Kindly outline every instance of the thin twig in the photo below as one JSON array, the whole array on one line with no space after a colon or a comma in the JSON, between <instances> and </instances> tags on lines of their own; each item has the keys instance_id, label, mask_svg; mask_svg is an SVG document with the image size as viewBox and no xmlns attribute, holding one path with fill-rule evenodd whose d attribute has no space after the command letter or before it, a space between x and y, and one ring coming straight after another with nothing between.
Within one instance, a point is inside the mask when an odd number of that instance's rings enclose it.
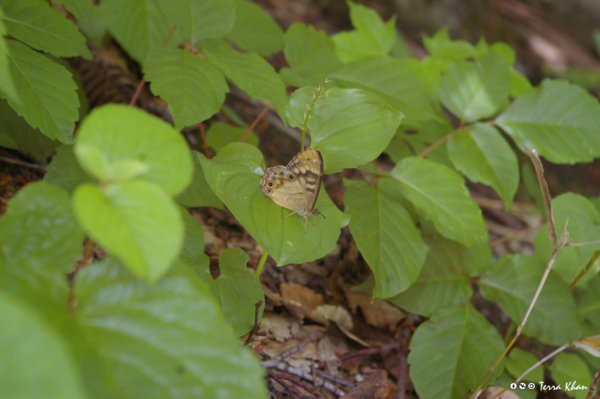
<instances>
[{"instance_id":1,"label":"thin twig","mask_svg":"<svg viewBox=\"0 0 600 399\"><path fill-rule=\"evenodd\" d=\"M325 330L320 330L311 334L306 338L299 344L275 358L267 361L261 362L265 368L273 367L282 360L288 357L304 348L307 344L319 337L323 334Z\"/></svg>"},{"instance_id":2,"label":"thin twig","mask_svg":"<svg viewBox=\"0 0 600 399\"><path fill-rule=\"evenodd\" d=\"M340 360L345 361L358 357L362 357L381 353L400 348L401 344L399 343L393 343L391 344L383 345L379 347L371 348L364 349L347 355L346 356L342 356Z\"/></svg>"},{"instance_id":3,"label":"thin twig","mask_svg":"<svg viewBox=\"0 0 600 399\"><path fill-rule=\"evenodd\" d=\"M45 169L38 165L6 157L2 156L0 156L0 161L25 167L32 169L39 173L44 174L48 172Z\"/></svg>"},{"instance_id":4,"label":"thin twig","mask_svg":"<svg viewBox=\"0 0 600 399\"><path fill-rule=\"evenodd\" d=\"M198 124L204 149L205 155L207 159L210 159L210 155L208 149L204 127L203 123L201 122Z\"/></svg>"},{"instance_id":5,"label":"thin twig","mask_svg":"<svg viewBox=\"0 0 600 399\"><path fill-rule=\"evenodd\" d=\"M130 101L129 106L133 106L137 100L140 94L143 87L146 82L144 78L142 78L137 87L135 92Z\"/></svg>"},{"instance_id":6,"label":"thin twig","mask_svg":"<svg viewBox=\"0 0 600 399\"><path fill-rule=\"evenodd\" d=\"M503 237L501 237L489 243L489 247L491 247L518 237L524 234L534 231L536 231L542 227L541 225L537 226L531 226L526 228L522 230L516 231Z\"/></svg>"},{"instance_id":7,"label":"thin twig","mask_svg":"<svg viewBox=\"0 0 600 399\"><path fill-rule=\"evenodd\" d=\"M399 366L399 371L398 382L397 386L398 390L397 399L406 399L406 378L408 370L407 361L406 357L401 348L398 352Z\"/></svg>"},{"instance_id":8,"label":"thin twig","mask_svg":"<svg viewBox=\"0 0 600 399\"><path fill-rule=\"evenodd\" d=\"M246 130L240 139L239 142L244 142L245 140L252 131L270 108L271 107L271 103L267 103L267 104Z\"/></svg>"},{"instance_id":9,"label":"thin twig","mask_svg":"<svg viewBox=\"0 0 600 399\"><path fill-rule=\"evenodd\" d=\"M324 378L325 379L332 381L340 385L345 386L351 388L356 388L356 384L354 383L349 382L344 379L331 375L321 370L315 369L314 370L316 375L317 375Z\"/></svg>"},{"instance_id":10,"label":"thin twig","mask_svg":"<svg viewBox=\"0 0 600 399\"><path fill-rule=\"evenodd\" d=\"M248 336L247 340L245 341L245 345L249 344L258 327L258 321L260 309L263 303L262 299L255 304L255 316L254 325Z\"/></svg>"},{"instance_id":11,"label":"thin twig","mask_svg":"<svg viewBox=\"0 0 600 399\"><path fill-rule=\"evenodd\" d=\"M586 397L586 399L591 399L592 396L595 391L597 386L600 381L600 367L597 372L595 374L590 385L588 394Z\"/></svg>"},{"instance_id":12,"label":"thin twig","mask_svg":"<svg viewBox=\"0 0 600 399\"><path fill-rule=\"evenodd\" d=\"M316 378L316 381L311 374L305 372L298 368L292 367L282 362L275 362L271 361L262 362L263 367L268 368L275 368L282 371L295 375L309 381L315 382L317 386L321 386L336 395L340 397L345 395L346 393L339 388L328 382L320 378Z\"/></svg>"},{"instance_id":13,"label":"thin twig","mask_svg":"<svg viewBox=\"0 0 600 399\"><path fill-rule=\"evenodd\" d=\"M300 397L306 399L306 396L304 395L295 388L292 387L283 381L284 380L278 377L280 376L274 373L268 372L267 371L267 375L272 379L279 383L283 388L287 390L290 395L291 398L293 399L295 394L296 395Z\"/></svg>"},{"instance_id":14,"label":"thin twig","mask_svg":"<svg viewBox=\"0 0 600 399\"><path fill-rule=\"evenodd\" d=\"M277 377L286 380L290 381L299 386L306 391L312 395L318 398L320 398L320 397L319 393L315 391L315 390L308 386L298 379L292 376L288 376L284 374L277 374ZM269 374L273 375L276 373L271 373Z\"/></svg>"},{"instance_id":15,"label":"thin twig","mask_svg":"<svg viewBox=\"0 0 600 399\"><path fill-rule=\"evenodd\" d=\"M451 133L448 133L448 134L426 149L420 154L417 156L422 158L429 154L432 151L445 142L451 137Z\"/></svg>"}]
</instances>

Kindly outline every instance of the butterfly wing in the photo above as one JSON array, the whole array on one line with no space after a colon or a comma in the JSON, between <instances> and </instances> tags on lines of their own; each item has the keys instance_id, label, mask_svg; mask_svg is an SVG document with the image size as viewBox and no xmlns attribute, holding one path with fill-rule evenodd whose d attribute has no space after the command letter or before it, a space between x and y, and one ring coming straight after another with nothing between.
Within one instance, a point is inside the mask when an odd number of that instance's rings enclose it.
<instances>
[{"instance_id":1,"label":"butterfly wing","mask_svg":"<svg viewBox=\"0 0 600 399\"><path fill-rule=\"evenodd\" d=\"M284 166L275 166L265 170L261 179L261 187L265 195L272 199L275 203L282 207L295 212L301 213L307 208L308 204L303 188L299 180L294 173L290 171Z\"/></svg>"},{"instance_id":2,"label":"butterfly wing","mask_svg":"<svg viewBox=\"0 0 600 399\"><path fill-rule=\"evenodd\" d=\"M286 168L295 175L303 190L306 201L306 206L304 210L304 214L314 214L314 206L319 194L323 177L323 159L319 150L313 149L307 149L297 154L288 164Z\"/></svg>"}]
</instances>

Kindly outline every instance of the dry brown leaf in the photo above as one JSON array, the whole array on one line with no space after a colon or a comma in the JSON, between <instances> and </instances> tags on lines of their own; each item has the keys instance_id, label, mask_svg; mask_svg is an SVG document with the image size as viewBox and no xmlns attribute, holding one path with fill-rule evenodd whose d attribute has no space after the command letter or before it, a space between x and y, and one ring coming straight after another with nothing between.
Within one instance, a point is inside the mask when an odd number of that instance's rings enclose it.
<instances>
[{"instance_id":1,"label":"dry brown leaf","mask_svg":"<svg viewBox=\"0 0 600 399\"><path fill-rule=\"evenodd\" d=\"M353 328L353 325L350 313L346 309L341 306L337 305L328 305L322 305L317 307L308 314L307 318L316 322L326 325L328 324L328 321L332 321L345 329L350 330Z\"/></svg>"},{"instance_id":2,"label":"dry brown leaf","mask_svg":"<svg viewBox=\"0 0 600 399\"><path fill-rule=\"evenodd\" d=\"M315 292L309 288L298 284L288 283L283 283L280 287L282 300L285 307L297 320L301 320L309 314L313 310L324 303L324 299L322 295Z\"/></svg>"},{"instance_id":3,"label":"dry brown leaf","mask_svg":"<svg viewBox=\"0 0 600 399\"><path fill-rule=\"evenodd\" d=\"M385 301L378 298L372 298L371 295L363 293L347 291L346 296L348 302L353 312L356 313L356 308L360 307L367 323L377 328L383 329L387 327L388 329L393 330L400 321L405 318L406 315L400 309Z\"/></svg>"},{"instance_id":4,"label":"dry brown leaf","mask_svg":"<svg viewBox=\"0 0 600 399\"><path fill-rule=\"evenodd\" d=\"M271 338L281 342L294 338L301 334L301 328L297 321L293 318L286 315L268 312L264 314L259 326L259 331L264 332L264 334Z\"/></svg>"},{"instance_id":5,"label":"dry brown leaf","mask_svg":"<svg viewBox=\"0 0 600 399\"><path fill-rule=\"evenodd\" d=\"M283 302L282 299L281 295L272 291L264 284L262 284L262 288L266 298L276 306L281 306Z\"/></svg>"},{"instance_id":6,"label":"dry brown leaf","mask_svg":"<svg viewBox=\"0 0 600 399\"><path fill-rule=\"evenodd\" d=\"M351 399L363 399L367 398L372 399L382 399L389 398L391 389L390 389L387 377L387 372L384 370L377 370L366 375L364 380L358 383L355 389L348 393L344 398Z\"/></svg>"},{"instance_id":7,"label":"dry brown leaf","mask_svg":"<svg viewBox=\"0 0 600 399\"><path fill-rule=\"evenodd\" d=\"M334 352L332 343L327 337L323 337L318 344L318 349L317 356L319 361L325 363L326 367L325 371L329 374L336 376L340 375L339 374L339 367L341 362Z\"/></svg>"}]
</instances>

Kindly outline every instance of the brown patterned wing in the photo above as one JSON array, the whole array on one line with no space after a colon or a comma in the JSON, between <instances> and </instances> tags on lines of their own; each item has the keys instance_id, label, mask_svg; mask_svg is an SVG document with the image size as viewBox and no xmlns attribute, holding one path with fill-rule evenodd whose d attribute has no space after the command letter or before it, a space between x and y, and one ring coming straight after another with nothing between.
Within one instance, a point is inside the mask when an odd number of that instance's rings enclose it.
<instances>
[{"instance_id":1,"label":"brown patterned wing","mask_svg":"<svg viewBox=\"0 0 600 399\"><path fill-rule=\"evenodd\" d=\"M304 211L303 216L310 214L319 215L318 210L314 210L314 205L318 197L323 177L323 159L319 150L313 149L307 149L297 154L288 164L286 168L294 174L300 183L307 201L307 207Z\"/></svg>"}]
</instances>

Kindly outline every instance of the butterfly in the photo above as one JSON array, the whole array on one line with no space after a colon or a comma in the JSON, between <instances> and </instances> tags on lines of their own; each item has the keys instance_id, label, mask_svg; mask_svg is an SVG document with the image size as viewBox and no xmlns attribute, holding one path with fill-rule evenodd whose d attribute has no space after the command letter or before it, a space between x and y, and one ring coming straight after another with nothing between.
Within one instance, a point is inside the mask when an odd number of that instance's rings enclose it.
<instances>
[{"instance_id":1,"label":"butterfly","mask_svg":"<svg viewBox=\"0 0 600 399\"><path fill-rule=\"evenodd\" d=\"M307 149L299 153L289 162L287 166L277 166L266 169L261 178L261 187L265 195L273 200L276 204L294 212L284 217L286 218L297 213L305 218L305 234L307 225L308 216L314 216L313 220L316 226L316 216L320 214L319 210L314 207L316 201L318 197L323 177L323 159L319 150L313 149Z\"/></svg>"}]
</instances>

